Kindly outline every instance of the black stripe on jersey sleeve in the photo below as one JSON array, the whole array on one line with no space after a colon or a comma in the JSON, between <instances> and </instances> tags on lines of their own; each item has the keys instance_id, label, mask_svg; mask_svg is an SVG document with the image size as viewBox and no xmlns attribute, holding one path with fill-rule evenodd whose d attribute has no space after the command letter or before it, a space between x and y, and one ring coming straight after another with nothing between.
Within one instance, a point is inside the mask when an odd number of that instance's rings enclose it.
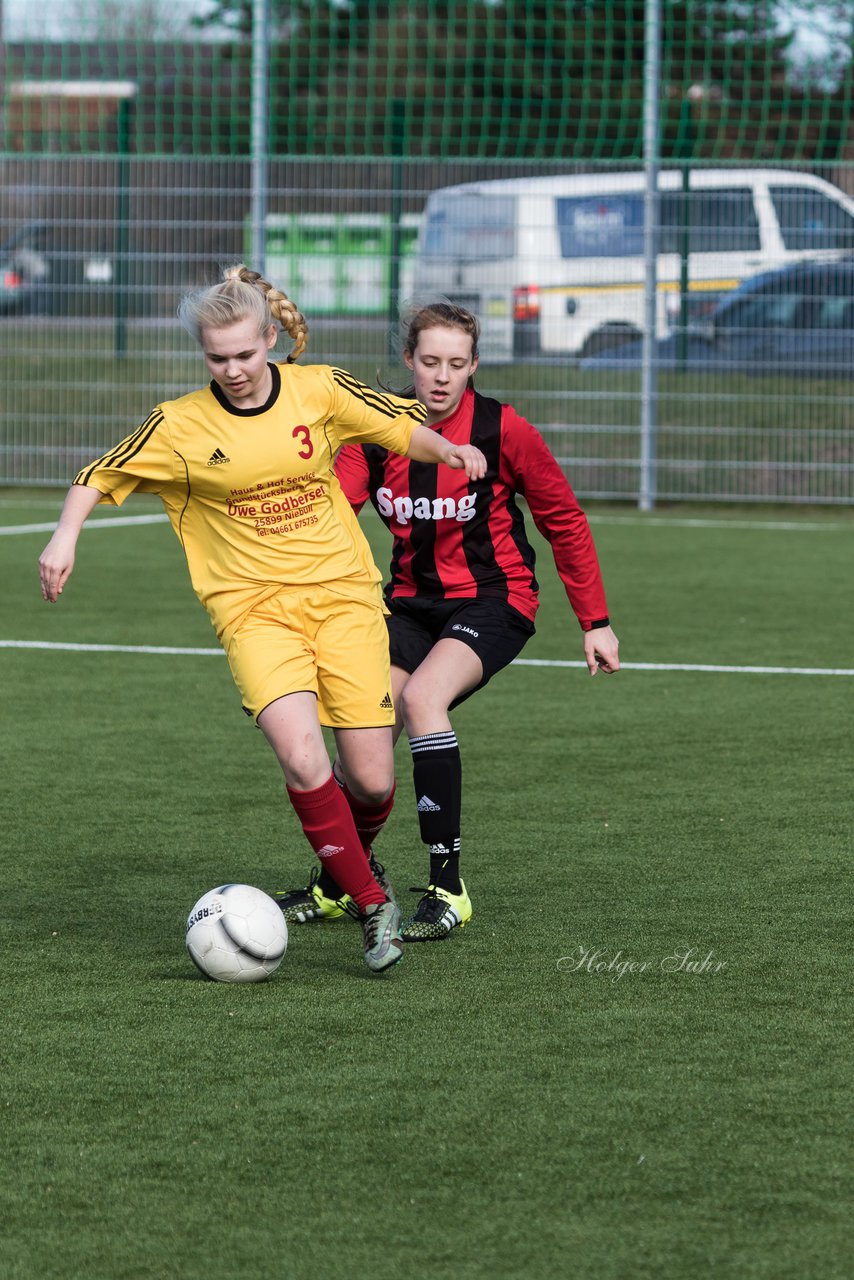
<instances>
[{"instance_id":1,"label":"black stripe on jersey sleeve","mask_svg":"<svg viewBox=\"0 0 854 1280\"><path fill-rule=\"evenodd\" d=\"M509 593L506 574L497 561L490 525L493 485L500 474L501 419L502 405L497 401L475 392L475 397L470 442L482 451L487 460L487 473L481 480L469 483L469 491L478 495L475 506L476 518L463 525L462 545L469 572L477 585L478 593L485 587L490 596L506 599Z\"/></svg>"},{"instance_id":2,"label":"black stripe on jersey sleeve","mask_svg":"<svg viewBox=\"0 0 854 1280\"><path fill-rule=\"evenodd\" d=\"M388 417L393 419L406 414L420 424L423 420L426 411L420 410L420 406L408 405L376 391L362 383L351 374L344 370L332 368L333 380L344 389L367 405Z\"/></svg>"},{"instance_id":3,"label":"black stripe on jersey sleeve","mask_svg":"<svg viewBox=\"0 0 854 1280\"><path fill-rule=\"evenodd\" d=\"M148 419L134 432L109 451L91 463L79 473L75 480L75 484L85 484L95 470L112 465L115 458L119 455L121 451L131 446L144 433L150 422L153 415L150 415Z\"/></svg>"},{"instance_id":4,"label":"black stripe on jersey sleeve","mask_svg":"<svg viewBox=\"0 0 854 1280\"><path fill-rule=\"evenodd\" d=\"M156 420L152 421L149 429L133 443L132 441L132 447L128 448L122 456L114 461L113 466L120 469L138 453L148 441L163 420L162 413L157 416Z\"/></svg>"},{"instance_id":5,"label":"black stripe on jersey sleeve","mask_svg":"<svg viewBox=\"0 0 854 1280\"><path fill-rule=\"evenodd\" d=\"M163 419L162 411L155 409L138 429L118 444L99 461L100 466L116 466L130 455L131 450L136 451L137 444L143 437L147 440L150 436L151 432Z\"/></svg>"},{"instance_id":6,"label":"black stripe on jersey sleeve","mask_svg":"<svg viewBox=\"0 0 854 1280\"><path fill-rule=\"evenodd\" d=\"M142 448L163 420L163 413L155 409L137 430L107 453L82 470L75 479L75 484L87 484L94 472L103 468L121 468Z\"/></svg>"}]
</instances>

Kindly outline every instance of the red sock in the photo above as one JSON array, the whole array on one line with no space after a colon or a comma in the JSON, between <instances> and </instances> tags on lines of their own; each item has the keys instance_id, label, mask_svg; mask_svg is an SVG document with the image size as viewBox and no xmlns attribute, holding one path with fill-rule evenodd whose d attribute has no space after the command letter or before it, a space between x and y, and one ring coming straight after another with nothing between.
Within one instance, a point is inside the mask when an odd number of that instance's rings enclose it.
<instances>
[{"instance_id":1,"label":"red sock","mask_svg":"<svg viewBox=\"0 0 854 1280\"><path fill-rule=\"evenodd\" d=\"M395 781L387 798L378 805L367 805L355 798L345 783L338 783L351 811L359 838L366 855L370 855L372 844L390 816L394 803L396 784Z\"/></svg>"},{"instance_id":2,"label":"red sock","mask_svg":"<svg viewBox=\"0 0 854 1280\"><path fill-rule=\"evenodd\" d=\"M310 791L295 791L287 786L287 792L307 838L326 869L343 891L350 896L362 911L368 904L385 902L385 895L373 876L354 824L354 820L347 802L334 779L331 775L325 784Z\"/></svg>"}]
</instances>

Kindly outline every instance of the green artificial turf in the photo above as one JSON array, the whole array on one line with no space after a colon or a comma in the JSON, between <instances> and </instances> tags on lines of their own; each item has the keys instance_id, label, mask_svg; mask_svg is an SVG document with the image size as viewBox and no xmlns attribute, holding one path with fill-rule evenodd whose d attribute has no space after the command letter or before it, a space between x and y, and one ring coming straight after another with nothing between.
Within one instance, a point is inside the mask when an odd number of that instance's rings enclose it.
<instances>
[{"instance_id":1,"label":"green artificial turf","mask_svg":"<svg viewBox=\"0 0 854 1280\"><path fill-rule=\"evenodd\" d=\"M3 844L1 1100L2 1280L263 1277L367 1280L398 1271L434 1279L833 1280L849 1275L850 882L852 677L626 670L610 679L575 668L515 665L454 714L464 760L464 871L475 908L471 926L443 944L408 948L402 966L377 980L364 967L353 922L292 929L286 960L268 983L238 988L202 980L183 951L183 920L200 893L229 878L271 889L303 881L313 859L287 803L274 757L244 715L222 657L0 649ZM643 518L627 508L590 510L625 662L851 668L851 513L690 509ZM35 563L47 534L0 536L3 607L0 639L215 648L214 635L190 588L179 547L167 525L85 531L75 573L58 607L40 602ZM425 877L404 742L398 746L399 801L378 847L402 898ZM538 543L544 607L524 658L577 662L582 644L546 551ZM57 495L0 492L0 526L53 518ZM383 529L364 518L383 562Z\"/></svg>"}]
</instances>

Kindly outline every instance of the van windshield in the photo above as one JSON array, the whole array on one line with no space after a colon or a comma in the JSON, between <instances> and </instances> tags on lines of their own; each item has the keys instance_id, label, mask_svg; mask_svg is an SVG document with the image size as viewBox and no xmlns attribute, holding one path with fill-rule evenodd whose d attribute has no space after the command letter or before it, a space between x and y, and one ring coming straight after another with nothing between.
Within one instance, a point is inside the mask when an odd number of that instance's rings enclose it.
<instances>
[{"instance_id":1,"label":"van windshield","mask_svg":"<svg viewBox=\"0 0 854 1280\"><path fill-rule=\"evenodd\" d=\"M515 254L514 211L516 202L513 197L468 193L432 197L427 206L422 251L425 257L440 259L462 259L468 262L512 258Z\"/></svg>"}]
</instances>

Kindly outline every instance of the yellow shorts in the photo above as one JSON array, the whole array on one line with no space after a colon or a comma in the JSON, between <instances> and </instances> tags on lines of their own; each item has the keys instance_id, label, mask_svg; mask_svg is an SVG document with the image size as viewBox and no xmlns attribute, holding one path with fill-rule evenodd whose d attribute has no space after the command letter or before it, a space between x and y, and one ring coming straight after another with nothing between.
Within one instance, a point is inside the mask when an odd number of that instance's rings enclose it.
<instances>
[{"instance_id":1,"label":"yellow shorts","mask_svg":"<svg viewBox=\"0 0 854 1280\"><path fill-rule=\"evenodd\" d=\"M243 620L225 647L229 665L247 711L256 718L273 700L291 693L306 691L316 694L320 724L334 728L386 727L394 724L394 712L390 689L388 636L380 587L339 585L284 589L262 602Z\"/></svg>"}]
</instances>

